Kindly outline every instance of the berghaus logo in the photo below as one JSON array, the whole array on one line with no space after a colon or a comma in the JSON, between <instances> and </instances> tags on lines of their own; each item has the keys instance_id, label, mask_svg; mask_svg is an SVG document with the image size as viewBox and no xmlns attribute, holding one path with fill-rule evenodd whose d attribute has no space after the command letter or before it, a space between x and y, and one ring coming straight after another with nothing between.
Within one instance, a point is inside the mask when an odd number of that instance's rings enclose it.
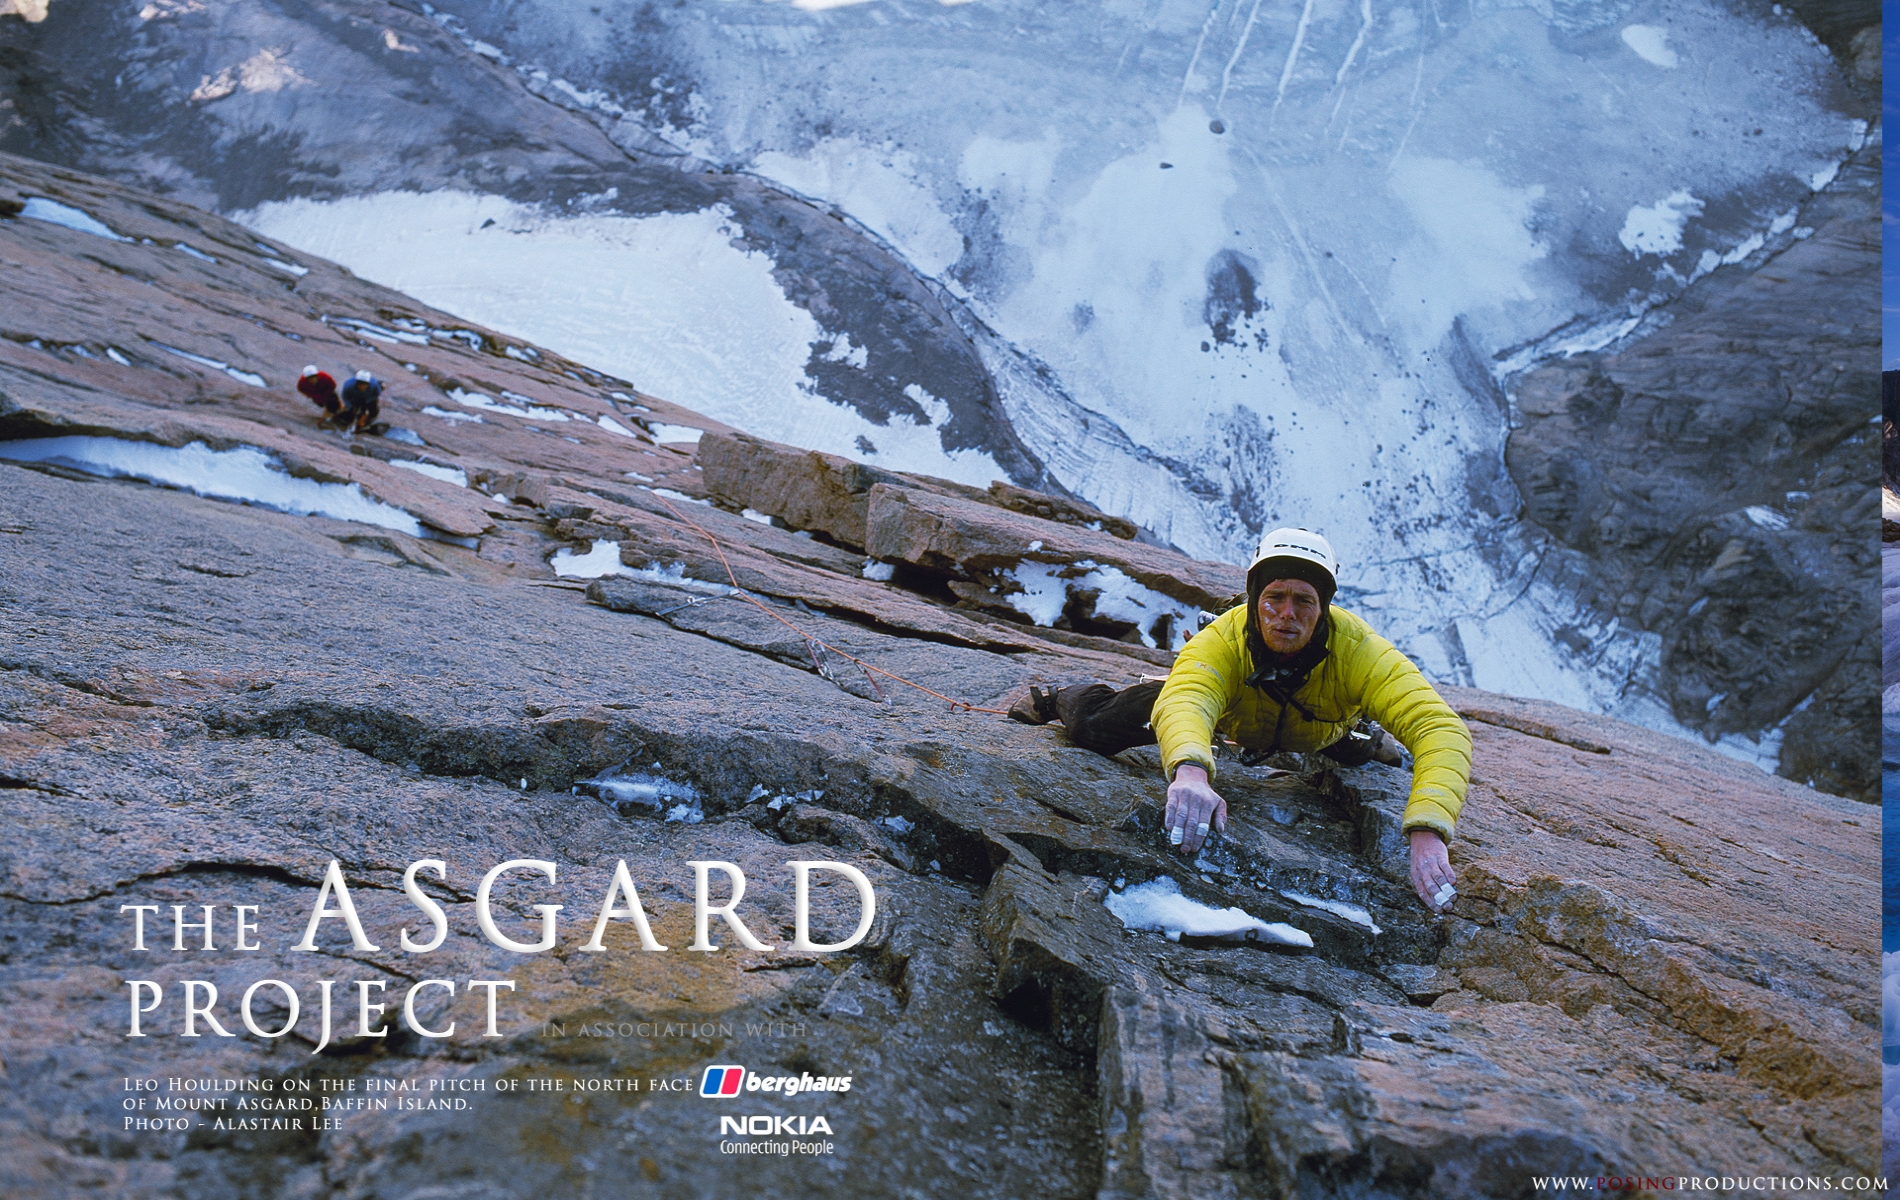
<instances>
[{"instance_id":1,"label":"berghaus logo","mask_svg":"<svg viewBox=\"0 0 1900 1200\"><path fill-rule=\"evenodd\" d=\"M705 1069L699 1094L703 1097L730 1098L746 1093L764 1093L791 1096L817 1091L836 1093L849 1092L852 1081L852 1076L831 1077L814 1076L807 1072L797 1076L787 1075L762 1076L737 1065L712 1065Z\"/></svg>"}]
</instances>

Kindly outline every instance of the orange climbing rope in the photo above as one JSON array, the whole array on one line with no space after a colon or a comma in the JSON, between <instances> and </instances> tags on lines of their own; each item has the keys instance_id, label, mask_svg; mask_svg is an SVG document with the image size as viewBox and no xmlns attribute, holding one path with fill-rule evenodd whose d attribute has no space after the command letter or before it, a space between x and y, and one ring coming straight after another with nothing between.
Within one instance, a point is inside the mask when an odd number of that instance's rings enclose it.
<instances>
[{"instance_id":1,"label":"orange climbing rope","mask_svg":"<svg viewBox=\"0 0 1900 1200\"><path fill-rule=\"evenodd\" d=\"M654 489L653 494L680 520L709 541L726 572L736 595L793 631L805 641L820 675L834 682L819 652L836 655L858 666L882 703L889 705L889 700L878 685L875 676L880 675L945 702L951 709L979 713L1006 715L1006 710L983 707L951 697L857 658L805 632L779 613L775 612L741 586L718 538L685 515L666 497Z\"/></svg>"}]
</instances>

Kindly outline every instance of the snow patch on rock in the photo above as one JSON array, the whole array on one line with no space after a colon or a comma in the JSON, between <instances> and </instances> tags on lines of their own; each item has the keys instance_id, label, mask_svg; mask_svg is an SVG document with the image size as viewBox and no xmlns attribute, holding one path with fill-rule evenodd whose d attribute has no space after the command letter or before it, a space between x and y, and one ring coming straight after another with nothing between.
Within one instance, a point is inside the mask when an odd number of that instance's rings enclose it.
<instances>
[{"instance_id":1,"label":"snow patch on rock","mask_svg":"<svg viewBox=\"0 0 1900 1200\"><path fill-rule=\"evenodd\" d=\"M1629 48L1646 61L1656 66L1668 69L1676 68L1679 64L1679 55L1668 45L1668 31L1658 26L1637 24L1626 27L1621 31L1621 39Z\"/></svg>"},{"instance_id":2,"label":"snow patch on rock","mask_svg":"<svg viewBox=\"0 0 1900 1200\"><path fill-rule=\"evenodd\" d=\"M1183 896L1177 882L1166 876L1105 896L1104 905L1129 929L1161 932L1174 941L1183 936L1230 938L1312 948L1311 935L1284 923L1267 923L1237 907L1217 909Z\"/></svg>"},{"instance_id":3,"label":"snow patch on rock","mask_svg":"<svg viewBox=\"0 0 1900 1200\"><path fill-rule=\"evenodd\" d=\"M1282 889L1279 895L1304 906L1317 908L1334 914L1369 929L1375 935L1383 932L1365 908L1344 902L1326 899L1295 891Z\"/></svg>"},{"instance_id":4,"label":"snow patch on rock","mask_svg":"<svg viewBox=\"0 0 1900 1200\"><path fill-rule=\"evenodd\" d=\"M393 460L388 460L389 465L412 471L463 488L468 487L467 475L463 470L415 460Z\"/></svg>"},{"instance_id":5,"label":"snow patch on rock","mask_svg":"<svg viewBox=\"0 0 1900 1200\"><path fill-rule=\"evenodd\" d=\"M1136 624L1144 643L1151 648L1179 649L1196 630L1199 606L1174 599L1139 583L1117 568L1085 559L1072 564L1053 564L1024 561L1005 574L1022 588L1003 597L1006 603L1041 627L1053 626L1073 598L1082 593L1094 593L1093 611L1096 616ZM1156 630L1163 616L1173 617L1168 627L1168 646L1158 646Z\"/></svg>"},{"instance_id":6,"label":"snow patch on rock","mask_svg":"<svg viewBox=\"0 0 1900 1200\"><path fill-rule=\"evenodd\" d=\"M118 242L130 242L135 240L118 234L83 210L42 197L29 197L25 201L20 215Z\"/></svg>"},{"instance_id":7,"label":"snow patch on rock","mask_svg":"<svg viewBox=\"0 0 1900 1200\"><path fill-rule=\"evenodd\" d=\"M1636 257L1647 255L1667 256L1681 249L1683 229L1690 218L1701 215L1704 209L1704 203L1686 190L1678 190L1649 206L1636 205L1629 210L1619 236L1620 243Z\"/></svg>"},{"instance_id":8,"label":"snow patch on rock","mask_svg":"<svg viewBox=\"0 0 1900 1200\"><path fill-rule=\"evenodd\" d=\"M317 515L378 526L420 537L425 533L417 519L403 510L363 495L358 484L327 483L290 476L276 458L252 446L216 451L197 441L180 448L106 437L69 436L0 442L0 459L56 464L103 477L129 477L211 498L251 504L299 515Z\"/></svg>"}]
</instances>

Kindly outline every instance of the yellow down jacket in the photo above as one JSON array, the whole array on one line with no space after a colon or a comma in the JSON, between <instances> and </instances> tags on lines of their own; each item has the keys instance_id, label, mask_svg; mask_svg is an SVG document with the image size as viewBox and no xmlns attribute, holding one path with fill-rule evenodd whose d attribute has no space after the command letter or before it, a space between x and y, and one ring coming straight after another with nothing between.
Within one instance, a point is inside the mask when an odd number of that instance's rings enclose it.
<instances>
[{"instance_id":1,"label":"yellow down jacket","mask_svg":"<svg viewBox=\"0 0 1900 1200\"><path fill-rule=\"evenodd\" d=\"M1199 763L1213 776L1212 735L1216 729L1246 748L1270 749L1278 727L1280 749L1316 752L1343 737L1362 714L1377 721L1410 751L1414 759L1413 784L1403 820L1403 829L1429 828L1449 840L1464 800L1470 775L1472 742L1464 722L1435 691L1412 662L1360 618L1335 606L1331 608L1328 653L1292 698L1318 718L1310 721L1294 706L1286 710L1259 690L1245 685L1254 668L1247 640L1247 609L1243 604L1228 611L1190 640L1180 652L1153 707L1152 723L1167 778L1181 762Z\"/></svg>"}]
</instances>

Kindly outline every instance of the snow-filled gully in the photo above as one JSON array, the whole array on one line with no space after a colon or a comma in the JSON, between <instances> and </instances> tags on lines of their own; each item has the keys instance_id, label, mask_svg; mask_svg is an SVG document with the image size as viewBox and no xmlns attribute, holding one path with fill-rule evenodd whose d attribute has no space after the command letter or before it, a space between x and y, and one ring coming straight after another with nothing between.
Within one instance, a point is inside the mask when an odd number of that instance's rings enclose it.
<instances>
[{"instance_id":1,"label":"snow-filled gully","mask_svg":"<svg viewBox=\"0 0 1900 1200\"><path fill-rule=\"evenodd\" d=\"M215 451L197 440L179 448L110 437L63 436L0 442L0 460L61 466L106 478L130 478L211 498L259 506L298 515L316 515L377 526L418 537L439 537L407 511L365 495L358 484L327 483L291 476L274 456L251 446ZM443 479L438 467L424 473ZM396 463L418 470L427 464Z\"/></svg>"}]
</instances>

